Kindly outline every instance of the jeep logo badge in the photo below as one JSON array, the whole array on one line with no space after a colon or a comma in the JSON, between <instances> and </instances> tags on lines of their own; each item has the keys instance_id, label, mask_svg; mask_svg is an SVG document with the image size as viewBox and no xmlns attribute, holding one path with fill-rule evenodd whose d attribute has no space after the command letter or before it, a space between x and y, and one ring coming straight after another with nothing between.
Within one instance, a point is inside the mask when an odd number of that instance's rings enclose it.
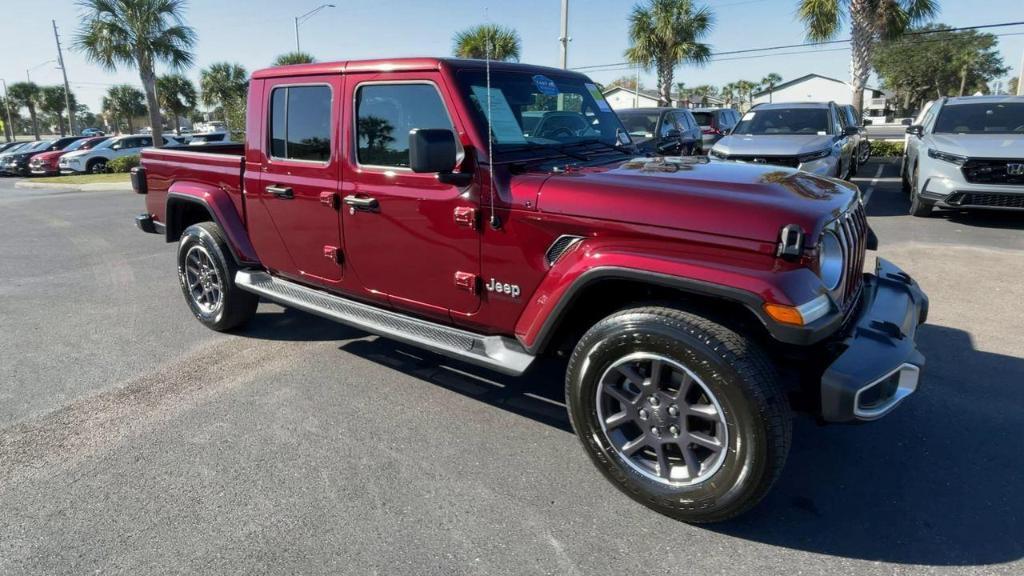
<instances>
[{"instance_id":1,"label":"jeep logo badge","mask_svg":"<svg viewBox=\"0 0 1024 576\"><path fill-rule=\"evenodd\" d=\"M518 298L521 292L519 285L504 283L500 282L493 278L486 284L486 289L491 292L495 292L501 294L506 294L514 298Z\"/></svg>"},{"instance_id":2,"label":"jeep logo badge","mask_svg":"<svg viewBox=\"0 0 1024 576\"><path fill-rule=\"evenodd\" d=\"M1020 176L1024 175L1024 163L1007 163L1007 174L1011 176Z\"/></svg>"}]
</instances>

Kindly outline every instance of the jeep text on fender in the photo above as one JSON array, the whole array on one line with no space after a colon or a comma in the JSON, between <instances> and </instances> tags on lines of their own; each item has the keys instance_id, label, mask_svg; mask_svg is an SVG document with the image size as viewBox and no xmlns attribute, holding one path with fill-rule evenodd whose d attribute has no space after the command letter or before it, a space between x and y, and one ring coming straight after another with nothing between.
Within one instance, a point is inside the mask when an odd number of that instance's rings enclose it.
<instances>
[{"instance_id":1,"label":"jeep text on fender","mask_svg":"<svg viewBox=\"0 0 1024 576\"><path fill-rule=\"evenodd\" d=\"M216 330L234 330L252 317L262 297L491 369L522 375L540 355L569 354L565 383L568 411L580 441L603 474L627 495L662 513L690 522L718 521L740 514L758 502L779 475L789 447L792 409L806 410L828 423L881 418L916 389L924 360L915 346L916 329L927 315L927 299L911 277L880 258L873 274L863 274L866 252L875 242L854 185L777 166L710 163L704 158L637 158L618 119L592 82L580 73L523 65L447 59L424 58L301 65L258 71L250 82L246 144L145 151L132 180L147 204L136 225L178 243L178 274L187 305L199 321Z\"/></svg>"}]
</instances>

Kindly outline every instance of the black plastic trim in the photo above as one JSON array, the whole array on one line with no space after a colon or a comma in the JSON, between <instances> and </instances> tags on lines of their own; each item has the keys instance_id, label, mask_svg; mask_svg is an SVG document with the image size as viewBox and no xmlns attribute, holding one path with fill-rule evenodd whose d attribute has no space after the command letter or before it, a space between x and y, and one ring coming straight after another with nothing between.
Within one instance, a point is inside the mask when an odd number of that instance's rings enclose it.
<instances>
[{"instance_id":1,"label":"black plastic trim","mask_svg":"<svg viewBox=\"0 0 1024 576\"><path fill-rule=\"evenodd\" d=\"M179 223L176 211L172 210L172 200L176 201L192 203L203 207L210 217L210 221L214 222L224 230L223 224L217 218L215 213L210 207L208 203L202 199L191 195L170 192L167 196L166 207L165 211L166 217L165 236L167 242L174 242L178 240L183 232ZM226 242L235 261L241 263L248 263L247 261L240 259L230 241Z\"/></svg>"},{"instance_id":2,"label":"black plastic trim","mask_svg":"<svg viewBox=\"0 0 1024 576\"><path fill-rule=\"evenodd\" d=\"M546 318L533 345L526 348L529 353L536 354L545 349L559 325L564 314L581 291L590 285L603 280L615 279L641 281L703 296L711 296L742 305L758 318L773 338L783 343L801 346L806 346L822 341L842 327L843 317L835 308L825 316L805 326L791 326L780 324L769 317L763 308L764 300L749 291L692 279L619 267L598 267L583 273L568 289Z\"/></svg>"}]
</instances>

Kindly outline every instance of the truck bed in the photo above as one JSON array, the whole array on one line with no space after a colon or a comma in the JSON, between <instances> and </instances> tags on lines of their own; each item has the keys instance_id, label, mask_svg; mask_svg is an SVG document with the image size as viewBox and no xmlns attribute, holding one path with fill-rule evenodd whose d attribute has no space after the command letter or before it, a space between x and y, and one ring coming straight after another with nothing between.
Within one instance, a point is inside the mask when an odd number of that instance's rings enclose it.
<instances>
[{"instance_id":1,"label":"truck bed","mask_svg":"<svg viewBox=\"0 0 1024 576\"><path fill-rule=\"evenodd\" d=\"M193 189L206 187L226 191L239 214L244 214L242 194L242 175L244 167L244 148L242 144L228 145L217 144L204 146L153 148L142 150L141 165L144 170L147 187L146 205L155 222L165 223L167 196L172 189L187 188Z\"/></svg>"}]
</instances>

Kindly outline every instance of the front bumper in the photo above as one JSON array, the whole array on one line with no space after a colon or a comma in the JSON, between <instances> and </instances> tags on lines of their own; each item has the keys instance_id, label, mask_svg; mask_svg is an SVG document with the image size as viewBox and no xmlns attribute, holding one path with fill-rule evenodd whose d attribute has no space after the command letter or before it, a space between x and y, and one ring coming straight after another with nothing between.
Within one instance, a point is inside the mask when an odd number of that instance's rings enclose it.
<instances>
[{"instance_id":1,"label":"front bumper","mask_svg":"<svg viewBox=\"0 0 1024 576\"><path fill-rule=\"evenodd\" d=\"M968 183L961 177L932 176L925 181L920 192L920 197L939 208L956 209L967 209L1024 210L1024 186L1008 184L984 184Z\"/></svg>"},{"instance_id":2,"label":"front bumper","mask_svg":"<svg viewBox=\"0 0 1024 576\"><path fill-rule=\"evenodd\" d=\"M887 414L917 389L920 374L925 362L924 356L918 351L915 339L918 326L926 320L928 312L928 298L912 278L892 263L879 258L874 275L866 275L859 311L841 344L843 350L826 369L821 379L821 415L826 422L846 422L874 420Z\"/></svg>"}]
</instances>

